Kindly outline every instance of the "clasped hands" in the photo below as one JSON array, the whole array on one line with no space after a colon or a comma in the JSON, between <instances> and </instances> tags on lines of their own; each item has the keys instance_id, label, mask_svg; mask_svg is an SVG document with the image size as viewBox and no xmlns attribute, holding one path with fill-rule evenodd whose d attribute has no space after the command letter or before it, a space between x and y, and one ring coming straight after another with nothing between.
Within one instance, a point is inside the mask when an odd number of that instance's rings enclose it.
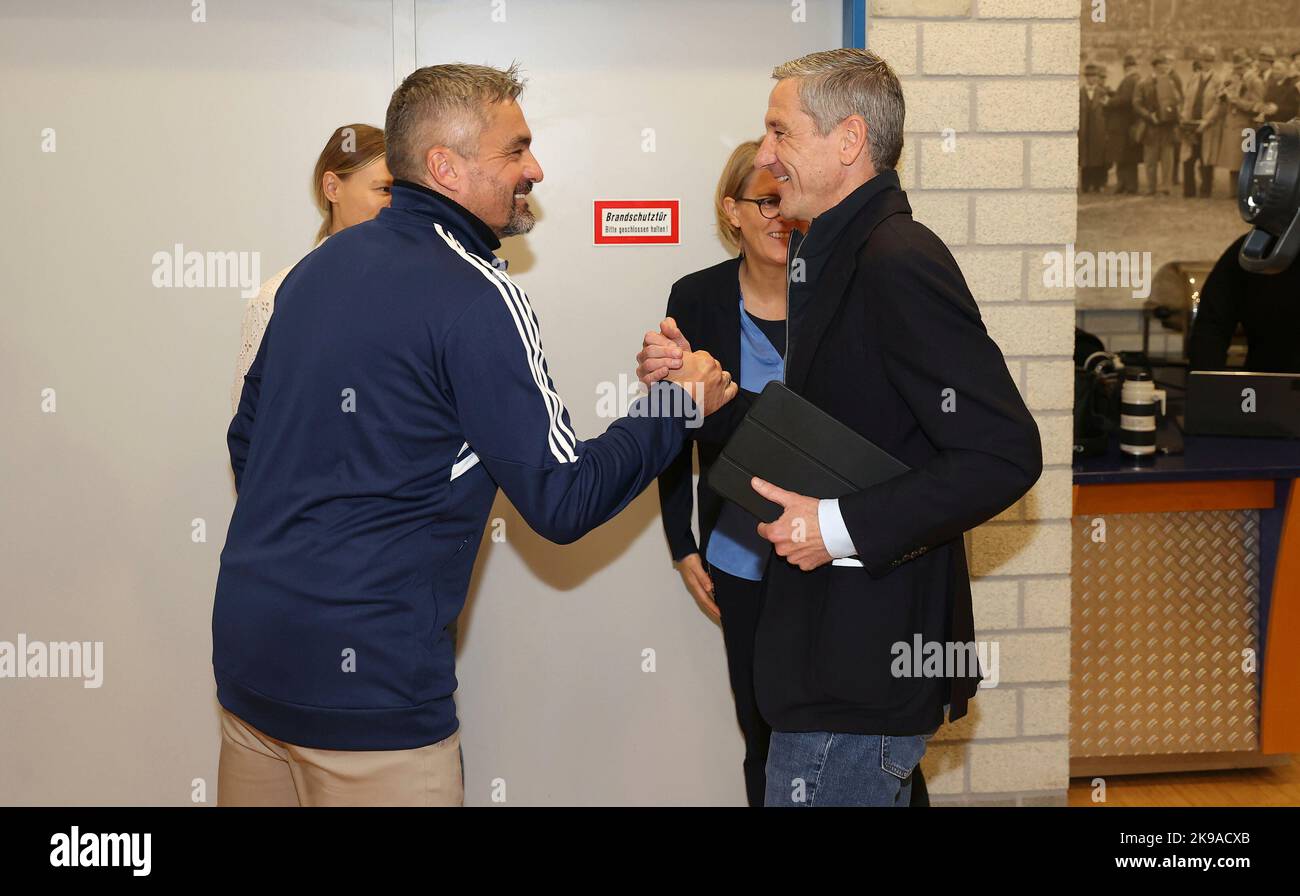
<instances>
[{"instance_id":1,"label":"clasped hands","mask_svg":"<svg viewBox=\"0 0 1300 896\"><path fill-rule=\"evenodd\" d=\"M642 351L637 355L639 379L648 386L658 381L666 379L684 387L700 407L703 417L711 414L735 397L739 388L728 371L723 370L719 362L705 350L693 351L673 319L669 316L661 324L661 332L649 331L645 334Z\"/></svg>"},{"instance_id":2,"label":"clasped hands","mask_svg":"<svg viewBox=\"0 0 1300 896\"><path fill-rule=\"evenodd\" d=\"M711 413L732 399L738 393L738 386L707 351L694 351L672 317L667 317L661 323L659 331L649 331L644 335L642 351L637 355L637 376L646 386L664 379L684 385L694 395L703 394L704 415ZM758 523L758 534L773 544L776 554L805 572L829 563L832 559L823 541L818 518L819 499L788 491L754 476L750 484L758 494L782 507L782 515L771 523Z\"/></svg>"}]
</instances>

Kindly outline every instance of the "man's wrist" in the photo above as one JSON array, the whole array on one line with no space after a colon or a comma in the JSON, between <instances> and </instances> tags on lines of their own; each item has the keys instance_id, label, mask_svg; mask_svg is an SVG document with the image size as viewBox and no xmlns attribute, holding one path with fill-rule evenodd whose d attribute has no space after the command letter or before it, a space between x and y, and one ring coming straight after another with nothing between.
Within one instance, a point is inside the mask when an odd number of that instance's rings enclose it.
<instances>
[{"instance_id":1,"label":"man's wrist","mask_svg":"<svg viewBox=\"0 0 1300 896\"><path fill-rule=\"evenodd\" d=\"M823 544L832 558L839 559L854 556L858 553L845 524L840 509L838 499L821 499L818 503L818 522Z\"/></svg>"},{"instance_id":2,"label":"man's wrist","mask_svg":"<svg viewBox=\"0 0 1300 896\"><path fill-rule=\"evenodd\" d=\"M700 426L703 421L702 405L696 401L690 390L679 383L664 379L651 384L648 388L647 395L640 400L648 403L648 416L667 416L682 419L687 430Z\"/></svg>"}]
</instances>

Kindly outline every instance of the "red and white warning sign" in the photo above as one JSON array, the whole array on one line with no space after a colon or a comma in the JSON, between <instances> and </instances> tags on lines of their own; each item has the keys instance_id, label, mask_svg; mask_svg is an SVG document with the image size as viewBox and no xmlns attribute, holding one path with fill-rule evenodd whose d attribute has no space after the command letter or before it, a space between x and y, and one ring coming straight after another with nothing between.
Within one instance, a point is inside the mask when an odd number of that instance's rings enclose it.
<instances>
[{"instance_id":1,"label":"red and white warning sign","mask_svg":"<svg viewBox=\"0 0 1300 896\"><path fill-rule=\"evenodd\" d=\"M680 240L679 219L679 199L667 200L594 200L595 224L594 243L600 245L678 244Z\"/></svg>"}]
</instances>

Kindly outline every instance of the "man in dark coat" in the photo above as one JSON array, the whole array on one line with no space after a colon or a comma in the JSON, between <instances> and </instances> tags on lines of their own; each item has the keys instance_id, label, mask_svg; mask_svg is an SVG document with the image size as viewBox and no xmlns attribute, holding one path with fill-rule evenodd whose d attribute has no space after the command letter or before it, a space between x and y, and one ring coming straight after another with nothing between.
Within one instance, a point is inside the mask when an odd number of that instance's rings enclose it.
<instances>
[{"instance_id":1,"label":"man in dark coat","mask_svg":"<svg viewBox=\"0 0 1300 896\"><path fill-rule=\"evenodd\" d=\"M1107 137L1105 111L1107 101L1104 89L1100 83L1100 67L1092 62L1085 66L1084 83L1080 86L1079 148L1080 184L1083 192L1100 192L1105 186L1108 163L1106 147Z\"/></svg>"},{"instance_id":2,"label":"man in dark coat","mask_svg":"<svg viewBox=\"0 0 1300 896\"><path fill-rule=\"evenodd\" d=\"M1162 53L1157 53L1152 61L1154 73L1139 84L1135 94L1134 107L1137 114L1145 121L1145 131L1143 136L1144 160L1147 173L1147 195L1170 195L1175 163L1174 138L1179 121L1182 91L1172 77L1169 57Z\"/></svg>"},{"instance_id":3,"label":"man in dark coat","mask_svg":"<svg viewBox=\"0 0 1300 896\"><path fill-rule=\"evenodd\" d=\"M1142 160L1142 146L1132 136L1133 127L1137 120L1133 105L1134 96L1140 77L1137 71L1137 59L1131 54L1126 54L1123 60L1124 76L1108 99L1105 109L1107 137L1106 148L1108 162L1115 166L1117 182L1115 194L1136 194L1138 190L1137 164Z\"/></svg>"},{"instance_id":4,"label":"man in dark coat","mask_svg":"<svg viewBox=\"0 0 1300 896\"><path fill-rule=\"evenodd\" d=\"M1183 164L1183 194L1186 199L1198 196L1196 184L1198 171L1200 176L1199 196L1206 199L1211 195L1214 173L1214 165L1218 150L1217 132L1207 133L1203 125L1212 120L1218 98L1224 83L1215 70L1217 54L1213 47L1206 45L1198 51L1199 67L1188 84L1184 99L1181 125L1187 152Z\"/></svg>"},{"instance_id":5,"label":"man in dark coat","mask_svg":"<svg viewBox=\"0 0 1300 896\"><path fill-rule=\"evenodd\" d=\"M885 62L868 50L842 48L813 54L776 67L763 140L754 162L775 177L783 218L812 221L806 235L793 231L788 245L786 387L909 466L903 474L835 499L793 493L761 479L750 480L753 491L782 508L779 518L756 529L772 546L763 577L763 606L754 645L754 681L759 710L772 727L766 770L765 806L909 805L912 774L941 723L965 716L981 680L963 533L1000 513L1031 489L1042 469L1040 435L952 255L934 233L913 219L896 170L903 144L904 107L901 83ZM671 368L666 350L689 351L688 338L670 317L646 337L637 375L649 382ZM695 429L699 440L717 440L734 429L755 398L748 393L727 418ZM917 661L899 664L901 650Z\"/></svg>"},{"instance_id":6,"label":"man in dark coat","mask_svg":"<svg viewBox=\"0 0 1300 896\"><path fill-rule=\"evenodd\" d=\"M1300 95L1297 91L1297 80L1295 73L1273 61L1269 61L1273 68L1264 75L1264 109L1266 120L1280 122L1289 121L1300 113ZM1260 50L1263 57L1264 50Z\"/></svg>"}]
</instances>

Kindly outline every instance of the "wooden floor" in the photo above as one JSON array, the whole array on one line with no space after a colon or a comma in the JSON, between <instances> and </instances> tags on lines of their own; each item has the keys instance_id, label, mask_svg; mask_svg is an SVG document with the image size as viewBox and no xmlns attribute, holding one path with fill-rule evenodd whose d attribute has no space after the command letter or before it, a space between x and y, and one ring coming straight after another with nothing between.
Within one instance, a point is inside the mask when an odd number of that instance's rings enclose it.
<instances>
[{"instance_id":1,"label":"wooden floor","mask_svg":"<svg viewBox=\"0 0 1300 896\"><path fill-rule=\"evenodd\" d=\"M1289 764L1257 769L1119 776L1106 777L1106 802L1094 802L1091 778L1072 778L1067 803L1072 806L1156 806L1179 807L1212 806L1300 806L1300 760L1292 754Z\"/></svg>"}]
</instances>

